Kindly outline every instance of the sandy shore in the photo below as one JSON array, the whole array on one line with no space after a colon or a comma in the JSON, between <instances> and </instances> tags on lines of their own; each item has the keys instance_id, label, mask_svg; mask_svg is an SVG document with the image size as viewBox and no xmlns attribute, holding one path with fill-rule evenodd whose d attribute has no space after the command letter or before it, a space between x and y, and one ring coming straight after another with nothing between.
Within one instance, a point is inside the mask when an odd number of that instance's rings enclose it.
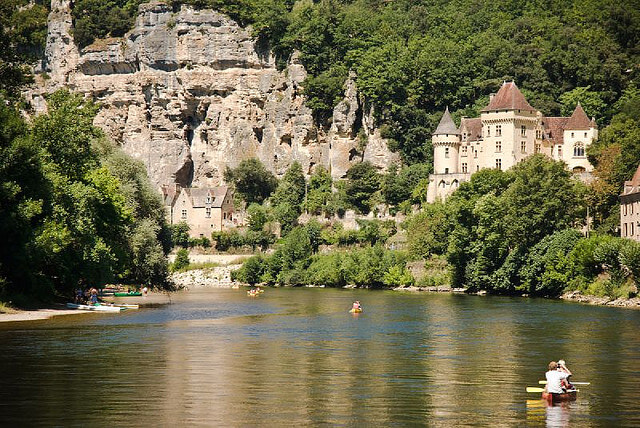
<instances>
[{"instance_id":1,"label":"sandy shore","mask_svg":"<svg viewBox=\"0 0 640 428\"><path fill-rule=\"evenodd\" d=\"M0 313L0 322L34 321L37 320L49 319L55 316L66 315L75 315L89 312L70 309L39 309L37 310L28 310L30 311L17 310L11 313Z\"/></svg>"},{"instance_id":2,"label":"sandy shore","mask_svg":"<svg viewBox=\"0 0 640 428\"><path fill-rule=\"evenodd\" d=\"M98 313L100 312L72 309L68 309L61 305L60 308L45 308L34 310L16 310L9 313L0 313L0 322L8 322L31 321L48 319L56 316L67 315L75 315L91 313ZM103 298L106 302L117 303L124 303L139 304L141 307L162 304L166 304L170 302L170 298L167 293L155 292L144 296L115 298L111 296Z\"/></svg>"}]
</instances>

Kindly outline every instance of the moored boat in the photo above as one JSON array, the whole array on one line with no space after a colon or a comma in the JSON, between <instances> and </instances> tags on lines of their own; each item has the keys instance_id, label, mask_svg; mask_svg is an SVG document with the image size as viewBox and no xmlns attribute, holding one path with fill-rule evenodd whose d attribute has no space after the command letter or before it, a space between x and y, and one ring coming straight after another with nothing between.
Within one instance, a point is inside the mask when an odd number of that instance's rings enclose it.
<instances>
[{"instance_id":1,"label":"moored boat","mask_svg":"<svg viewBox=\"0 0 640 428\"><path fill-rule=\"evenodd\" d=\"M139 309L139 305L137 304L120 304L114 303L110 306L118 307L126 309Z\"/></svg>"},{"instance_id":2,"label":"moored boat","mask_svg":"<svg viewBox=\"0 0 640 428\"><path fill-rule=\"evenodd\" d=\"M563 393L554 393L542 392L542 399L550 403L562 402L571 401L575 401L577 397L577 390L574 389Z\"/></svg>"},{"instance_id":3,"label":"moored boat","mask_svg":"<svg viewBox=\"0 0 640 428\"><path fill-rule=\"evenodd\" d=\"M121 297L138 296L142 296L142 292L115 292L114 295L116 297Z\"/></svg>"},{"instance_id":4,"label":"moored boat","mask_svg":"<svg viewBox=\"0 0 640 428\"><path fill-rule=\"evenodd\" d=\"M121 307L112 306L98 305L88 305L71 303L67 303L66 306L71 309L87 310L91 311L112 312L119 312L127 308Z\"/></svg>"}]
</instances>

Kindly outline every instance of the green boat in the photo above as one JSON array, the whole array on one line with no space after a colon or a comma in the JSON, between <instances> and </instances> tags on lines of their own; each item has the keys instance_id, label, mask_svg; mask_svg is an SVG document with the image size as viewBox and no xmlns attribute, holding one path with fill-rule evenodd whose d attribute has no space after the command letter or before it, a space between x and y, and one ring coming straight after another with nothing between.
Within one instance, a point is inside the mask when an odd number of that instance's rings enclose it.
<instances>
[{"instance_id":1,"label":"green boat","mask_svg":"<svg viewBox=\"0 0 640 428\"><path fill-rule=\"evenodd\" d=\"M115 297L119 297L138 296L142 296L142 292L115 292L114 295Z\"/></svg>"}]
</instances>

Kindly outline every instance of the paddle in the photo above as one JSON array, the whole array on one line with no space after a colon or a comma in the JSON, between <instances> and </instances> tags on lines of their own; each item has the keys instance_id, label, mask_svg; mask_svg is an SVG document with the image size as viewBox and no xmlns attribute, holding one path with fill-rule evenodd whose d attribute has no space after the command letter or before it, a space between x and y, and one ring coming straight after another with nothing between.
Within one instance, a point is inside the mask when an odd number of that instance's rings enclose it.
<instances>
[{"instance_id":1,"label":"paddle","mask_svg":"<svg viewBox=\"0 0 640 428\"><path fill-rule=\"evenodd\" d=\"M571 381L570 383L574 385L590 385L590 382L575 382ZM547 384L547 381L545 380L541 380L540 379L539 384Z\"/></svg>"},{"instance_id":2,"label":"paddle","mask_svg":"<svg viewBox=\"0 0 640 428\"><path fill-rule=\"evenodd\" d=\"M540 393L544 392L544 388L536 387L526 387L526 391L529 393ZM577 392L580 390L574 390ZM572 392L574 391L569 391Z\"/></svg>"}]
</instances>

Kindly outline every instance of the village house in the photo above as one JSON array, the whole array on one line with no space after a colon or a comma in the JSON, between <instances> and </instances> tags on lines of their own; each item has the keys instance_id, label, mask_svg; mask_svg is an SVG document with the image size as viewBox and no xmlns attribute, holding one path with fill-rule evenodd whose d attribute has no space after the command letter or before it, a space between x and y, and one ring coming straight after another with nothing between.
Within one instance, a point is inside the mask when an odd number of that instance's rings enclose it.
<instances>
[{"instance_id":1,"label":"village house","mask_svg":"<svg viewBox=\"0 0 640 428\"><path fill-rule=\"evenodd\" d=\"M620 231L621 237L635 240L640 242L640 164L631 181L625 181L623 192L620 196Z\"/></svg>"},{"instance_id":2,"label":"village house","mask_svg":"<svg viewBox=\"0 0 640 428\"><path fill-rule=\"evenodd\" d=\"M547 117L531 106L514 82L504 82L499 91L491 95L489 104L482 110L479 118L462 118L460 128L456 126L447 108L437 128L432 136L434 155L434 173L430 175L427 197L428 202L433 202L437 199L444 199L454 191L461 183L469 180L472 173L485 168L509 169L523 159L535 153L543 153L555 160L564 161L571 172L587 176L593 169L586 156L586 148L597 138L598 130L594 118L590 120L579 103L570 117Z\"/></svg>"},{"instance_id":3,"label":"village house","mask_svg":"<svg viewBox=\"0 0 640 428\"><path fill-rule=\"evenodd\" d=\"M190 228L189 235L194 238L206 237L210 238L212 233L235 227L237 223L235 216L232 191L226 186L221 186L210 188L187 188L162 186L166 218L169 224L175 224L186 221Z\"/></svg>"}]
</instances>

